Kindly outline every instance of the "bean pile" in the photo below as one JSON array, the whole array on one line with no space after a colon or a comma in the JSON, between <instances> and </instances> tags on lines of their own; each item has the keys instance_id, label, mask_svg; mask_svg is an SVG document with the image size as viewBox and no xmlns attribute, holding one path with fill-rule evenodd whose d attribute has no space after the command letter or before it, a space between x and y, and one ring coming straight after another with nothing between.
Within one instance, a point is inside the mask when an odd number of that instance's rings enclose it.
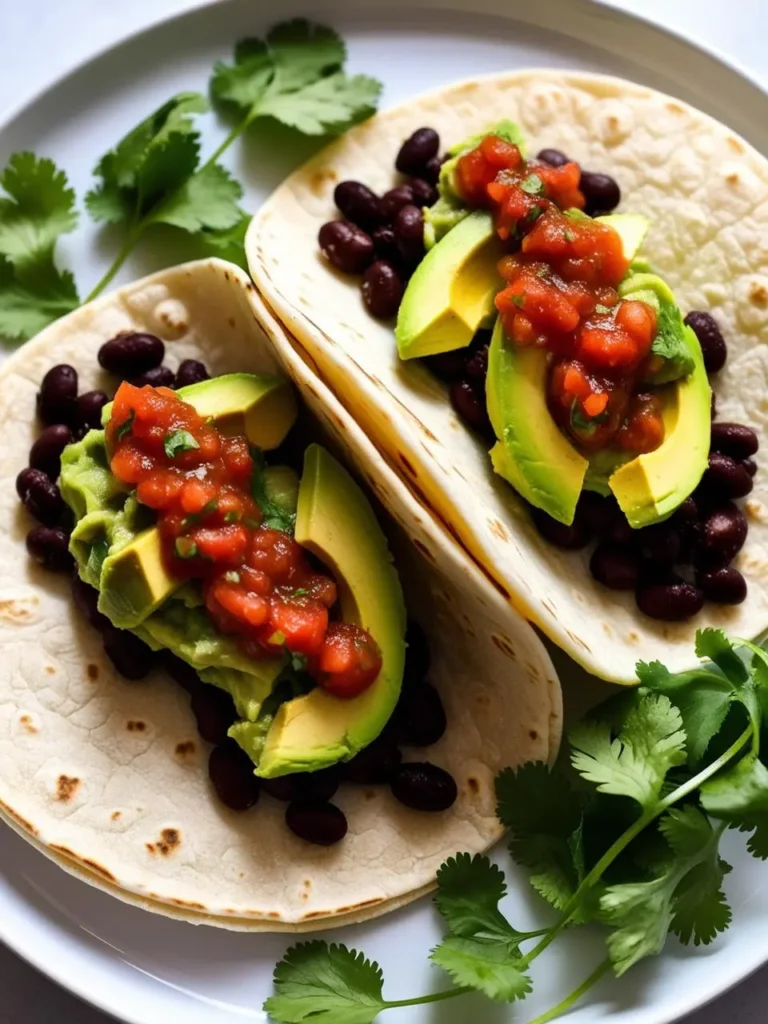
<instances>
[{"instance_id":1,"label":"bean pile","mask_svg":"<svg viewBox=\"0 0 768 1024\"><path fill-rule=\"evenodd\" d=\"M104 391L91 391L78 395L78 374L73 367L60 363L45 374L37 399L37 411L45 427L30 450L29 464L16 478L17 493L27 512L41 524L30 531L25 542L30 555L49 571L70 574L73 602L90 625L100 632L104 650L117 672L130 681L140 681L160 667L188 692L200 736L213 746L209 759L209 777L219 799L232 810L245 811L254 805L262 792L287 803L286 824L298 837L315 844L332 845L345 837L348 823L342 811L330 801L342 781L364 785L389 784L398 801L417 810L436 812L448 809L457 799L457 786L449 773L427 761L403 763L400 745L423 748L438 741L446 729L446 717L439 694L426 679L431 666L425 633L414 623L410 623L403 692L395 713L379 738L347 764L309 773L298 773L271 780L256 779L250 758L226 733L238 717L232 697L222 689L202 682L194 669L169 651L155 652L130 631L115 628L98 609L98 592L80 579L68 548L72 520L57 483L62 453L66 445L101 426L102 407L110 400ZM148 333L123 332L100 347L97 361L110 374L134 384L178 388L210 378L204 363L185 359L175 373L163 364L164 346L160 339ZM291 435L280 451L289 454Z\"/></svg>"},{"instance_id":2,"label":"bean pile","mask_svg":"<svg viewBox=\"0 0 768 1024\"><path fill-rule=\"evenodd\" d=\"M440 142L437 132L425 126L414 132L401 146L395 162L396 169L403 177L402 182L379 197L364 183L349 180L337 184L333 198L343 218L328 222L321 227L318 237L320 249L331 264L344 273L362 276L361 287L364 304L373 317L387 320L397 313L407 281L425 254L424 239L423 208L432 206L438 198L437 185L442 158L438 154Z\"/></svg>"}]
</instances>

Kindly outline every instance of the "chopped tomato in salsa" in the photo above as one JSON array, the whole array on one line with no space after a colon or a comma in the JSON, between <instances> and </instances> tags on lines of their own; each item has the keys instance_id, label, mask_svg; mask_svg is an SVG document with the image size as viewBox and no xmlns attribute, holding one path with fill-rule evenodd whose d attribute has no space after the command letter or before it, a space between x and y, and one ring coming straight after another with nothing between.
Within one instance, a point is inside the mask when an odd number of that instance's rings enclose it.
<instances>
[{"instance_id":1,"label":"chopped tomato in salsa","mask_svg":"<svg viewBox=\"0 0 768 1024\"><path fill-rule=\"evenodd\" d=\"M168 388L136 387L124 382L118 390L106 433L113 473L125 484L136 487L138 501L156 510L166 568L176 577L201 579L206 608L222 632L238 636L248 655L259 659L284 650L307 657L307 669L319 685L338 697L353 697L371 685L381 670L382 656L374 638L358 625L328 621L337 599L336 581L313 568L302 549L289 534L263 525L261 510L251 491L255 465L246 437L226 437Z\"/></svg>"},{"instance_id":2,"label":"chopped tomato in salsa","mask_svg":"<svg viewBox=\"0 0 768 1024\"><path fill-rule=\"evenodd\" d=\"M616 289L628 269L620 237L612 227L577 213L584 207L579 164L569 162L557 168L524 160L517 146L491 134L457 160L456 179L461 197L470 205L492 209L497 233L514 250L500 260L499 273L507 283L495 299L507 336L520 346L537 345L552 353L548 397L550 408L559 426L589 452L612 444L634 453L653 451L663 442L664 430L660 401L643 392L640 385L651 360L650 350L657 330L655 309L640 301L621 300Z\"/></svg>"}]
</instances>

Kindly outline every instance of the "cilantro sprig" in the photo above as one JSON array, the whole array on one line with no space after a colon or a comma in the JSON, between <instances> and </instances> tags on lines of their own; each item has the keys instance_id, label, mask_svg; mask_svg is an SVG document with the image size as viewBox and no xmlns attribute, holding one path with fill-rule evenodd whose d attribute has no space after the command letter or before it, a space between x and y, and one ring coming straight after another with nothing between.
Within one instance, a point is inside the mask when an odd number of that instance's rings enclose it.
<instances>
[{"instance_id":1,"label":"cilantro sprig","mask_svg":"<svg viewBox=\"0 0 768 1024\"><path fill-rule=\"evenodd\" d=\"M524 999L532 990L529 969L566 928L593 922L605 929L606 955L586 980L556 1006L529 1024L546 1024L571 1009L608 971L620 976L645 957L660 953L670 932L684 943L709 944L730 925L731 913L722 885L731 868L719 854L720 839L728 827L751 833L746 846L755 857L768 860L768 765L761 753L761 735L768 706L768 654L750 641L728 638L722 630L707 629L697 634L696 653L709 660L700 669L674 676L659 662L637 664L638 688L610 699L570 732L570 757L552 770L542 763L504 770L496 779L499 818L510 831L509 850L514 859L529 870L532 887L559 913L553 924L536 932L519 931L506 918L500 905L507 891L503 872L484 856L461 853L445 862L438 872L435 904L447 930L443 941L431 951L430 960L450 977L454 987L406 1000L386 1001L382 969L356 950L317 941L292 947L274 973L274 993L263 1006L274 1024L370 1024L386 1009L450 999L475 991L501 1003Z\"/></svg>"},{"instance_id":2,"label":"cilantro sprig","mask_svg":"<svg viewBox=\"0 0 768 1024\"><path fill-rule=\"evenodd\" d=\"M305 135L316 137L343 131L375 111L382 84L364 75L348 75L344 70L347 49L335 30L298 18L275 26L264 39L248 39L237 44L233 64L216 63L208 86L212 103L223 115L236 115L236 123L210 156L204 158L197 118L208 110L209 102L199 91L176 94L139 123L99 159L94 170L95 185L85 195L85 209L92 220L122 233L122 239L110 266L86 296L88 302L103 292L145 236L161 225L186 235L191 257L208 253L245 265L244 240L250 216L240 205L244 188L219 159L257 119L271 118ZM58 266L55 250L60 236L77 228L76 198L63 171L50 160L24 151L13 155L0 175L0 336L14 343L28 339L52 321L78 307L80 300L72 273Z\"/></svg>"}]
</instances>

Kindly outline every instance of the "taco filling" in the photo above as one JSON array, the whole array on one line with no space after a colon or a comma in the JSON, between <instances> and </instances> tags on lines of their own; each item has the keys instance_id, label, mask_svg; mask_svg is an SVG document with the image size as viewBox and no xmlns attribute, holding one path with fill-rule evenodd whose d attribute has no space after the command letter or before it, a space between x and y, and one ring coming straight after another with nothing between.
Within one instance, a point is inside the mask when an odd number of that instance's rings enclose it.
<instances>
[{"instance_id":1,"label":"taco filling","mask_svg":"<svg viewBox=\"0 0 768 1024\"><path fill-rule=\"evenodd\" d=\"M561 548L578 549L599 538L589 563L593 577L608 588L635 591L639 609L655 619L678 620L695 616L707 600L738 605L746 596L746 581L731 562L746 540L747 520L734 501L752 491L758 436L741 423L712 423L715 410L708 376L722 368L728 352L713 316L696 310L684 317L669 286L652 269L653 254L641 252L650 221L637 213L613 213L621 198L619 185L606 174L586 171L560 151L547 149L528 160L520 127L505 120L438 157L439 139L433 129L421 128L402 144L395 167L412 178L379 198L358 183L342 182L336 189L336 203L349 220L323 225L319 241L325 256L341 270L363 272L362 299L374 317L397 316L396 337L400 359L420 359L447 384L457 414L489 445L493 469L523 497L542 537ZM349 257L353 249L361 258L352 269ZM369 253L362 242L372 224Z\"/></svg>"},{"instance_id":2,"label":"taco filling","mask_svg":"<svg viewBox=\"0 0 768 1024\"><path fill-rule=\"evenodd\" d=\"M123 379L111 402L99 391L77 397L77 372L62 363L44 377L37 407L49 424L33 447L29 467L20 473L16 486L25 507L43 523L28 534L28 551L54 572L75 569L73 599L103 635L105 651L121 675L134 680L145 677L158 661L190 693L199 731L214 746L209 765L210 780L222 801L233 810L246 810L256 802L260 788L289 804L285 822L302 839L325 845L341 840L348 830L344 813L329 801L342 779L365 784L390 783L395 797L415 810L440 811L452 806L458 793L450 773L425 761L401 767L400 742L429 746L441 737L447 724L439 693L423 681L431 661L423 632L412 623L407 632L403 593L385 537L365 494L323 446L306 441L291 385L278 376L234 373L210 379L201 363L156 386L151 381L163 367L143 368L131 357L124 367L114 355L156 347L151 362L162 360L163 342L145 334L125 333L102 345L100 363ZM411 679L407 694L401 693L406 668Z\"/></svg>"}]
</instances>

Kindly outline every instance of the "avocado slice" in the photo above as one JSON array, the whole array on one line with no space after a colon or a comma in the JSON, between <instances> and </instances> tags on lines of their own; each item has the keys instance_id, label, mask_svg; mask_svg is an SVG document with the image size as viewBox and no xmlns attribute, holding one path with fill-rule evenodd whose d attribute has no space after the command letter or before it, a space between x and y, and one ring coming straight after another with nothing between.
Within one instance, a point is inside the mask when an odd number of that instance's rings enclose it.
<instances>
[{"instance_id":1,"label":"avocado slice","mask_svg":"<svg viewBox=\"0 0 768 1024\"><path fill-rule=\"evenodd\" d=\"M654 451L638 456L621 467L610 477L609 484L630 525L638 528L658 522L668 517L696 488L707 466L711 427L711 392L699 342L691 329L684 325L683 336L694 368L688 376L666 386L664 390L663 411L665 438L660 447Z\"/></svg>"},{"instance_id":2,"label":"avocado slice","mask_svg":"<svg viewBox=\"0 0 768 1024\"><path fill-rule=\"evenodd\" d=\"M494 329L489 350L486 396L488 411L497 441L490 454L495 472L511 483L521 496L559 521L568 524L572 523L580 494L585 485L589 464L556 425L547 406L546 391L549 360L546 350L535 347L524 347L509 343L499 317ZM615 214L596 219L610 225L620 234L627 258L632 260L650 224L644 216L631 214Z\"/></svg>"},{"instance_id":3,"label":"avocado slice","mask_svg":"<svg viewBox=\"0 0 768 1024\"><path fill-rule=\"evenodd\" d=\"M204 418L212 418L220 432L226 436L245 435L254 446L266 451L278 447L297 418L296 400L290 383L284 378L273 375L258 375L246 373L233 373L216 377L181 388L176 393L182 400L191 405ZM113 405L110 401L102 411L102 425L106 427L111 417Z\"/></svg>"},{"instance_id":4,"label":"avocado slice","mask_svg":"<svg viewBox=\"0 0 768 1024\"><path fill-rule=\"evenodd\" d=\"M249 734L259 746L257 775L268 778L299 771L315 770L349 759L378 736L394 710L401 690L405 655L405 605L399 578L393 565L387 542L366 497L345 469L323 448L313 443L306 449L299 491L295 535L296 541L332 569L338 585L343 620L362 626L370 632L382 650L382 669L376 680L363 694L348 700L339 699L319 688L281 704L264 739L258 728L239 730L234 736L248 752Z\"/></svg>"},{"instance_id":5,"label":"avocado slice","mask_svg":"<svg viewBox=\"0 0 768 1024\"><path fill-rule=\"evenodd\" d=\"M475 211L466 217L427 253L410 280L399 310L395 332L400 359L410 359L467 347L479 326L489 322L495 313L494 298L503 283L495 268L503 253L502 244L496 235L491 214L484 211Z\"/></svg>"},{"instance_id":6,"label":"avocado slice","mask_svg":"<svg viewBox=\"0 0 768 1024\"><path fill-rule=\"evenodd\" d=\"M178 394L201 415L212 418L218 429L230 434L245 433L251 443L260 448L273 449L282 442L296 418L297 408L291 384L278 376L235 373L214 378L180 389ZM183 582L169 573L162 557L161 545L156 528L151 527L105 558L100 576L98 609L118 628L134 628L155 611Z\"/></svg>"}]
</instances>

